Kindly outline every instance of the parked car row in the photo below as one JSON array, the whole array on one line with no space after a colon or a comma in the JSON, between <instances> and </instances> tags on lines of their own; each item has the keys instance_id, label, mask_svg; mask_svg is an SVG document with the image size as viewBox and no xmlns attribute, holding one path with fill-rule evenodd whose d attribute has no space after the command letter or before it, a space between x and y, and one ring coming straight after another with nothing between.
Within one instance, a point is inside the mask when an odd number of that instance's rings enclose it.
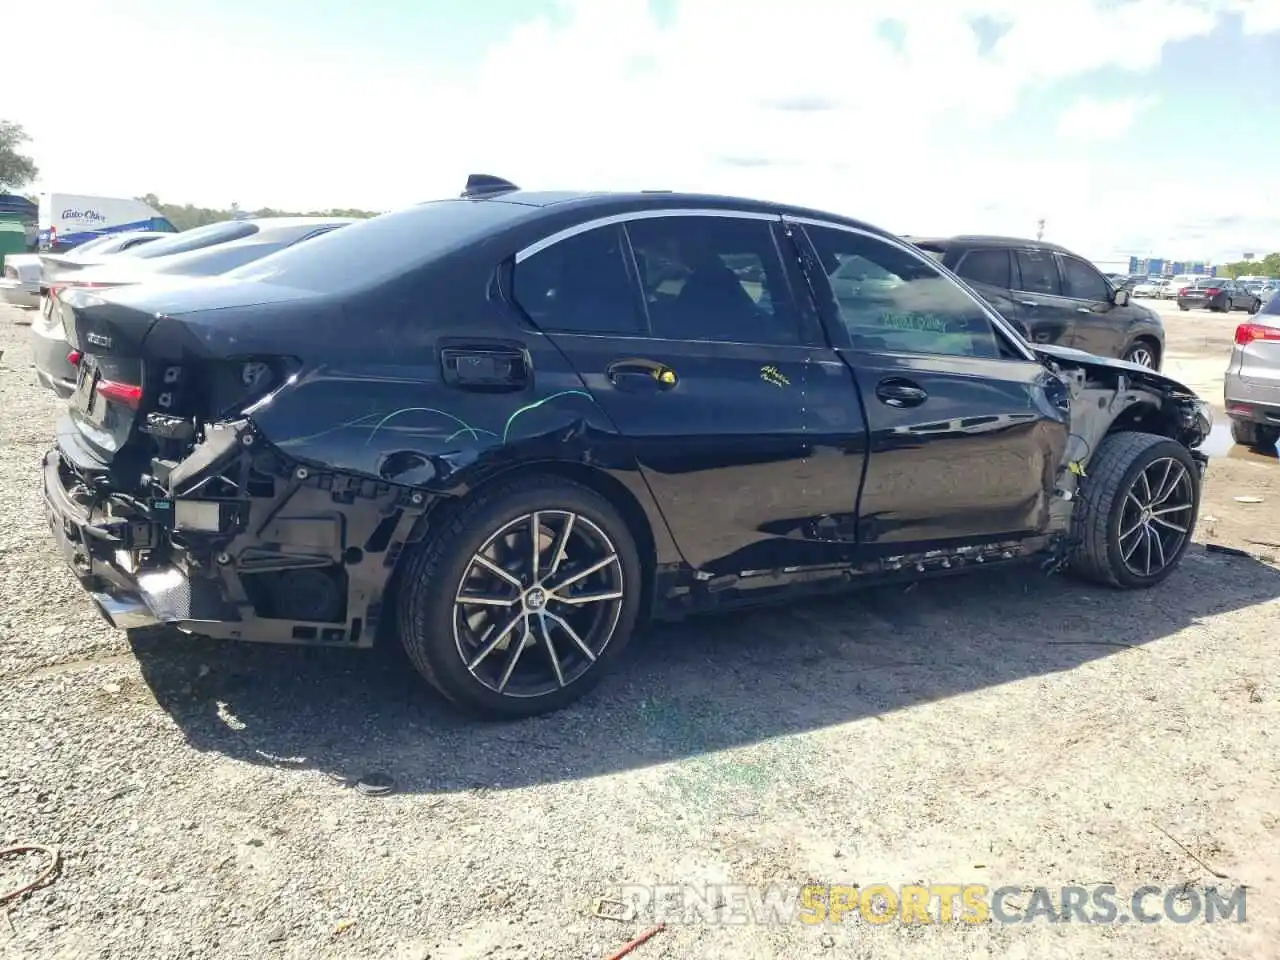
<instances>
[{"instance_id":1,"label":"parked car row","mask_svg":"<svg viewBox=\"0 0 1280 960\"><path fill-rule=\"evenodd\" d=\"M396 636L423 677L456 704L491 716L526 716L560 708L586 693L617 660L638 623L880 583L1031 562L1116 588L1160 584L1180 563L1196 522L1211 412L1191 390L1151 368L1073 348L1094 343L1121 356L1158 327L1091 268L1060 247L983 237L911 242L858 220L810 209L715 196L530 192L495 177L473 176L459 198L429 202L296 241L213 277L173 273L110 287L53 283L50 309L66 334L75 376L67 413L44 460L43 486L53 538L102 615L122 629L160 622L209 637L359 647Z\"/></svg>"},{"instance_id":2,"label":"parked car row","mask_svg":"<svg viewBox=\"0 0 1280 960\"><path fill-rule=\"evenodd\" d=\"M63 397L71 396L77 373L76 356L68 342L56 302L63 292L79 288L103 289L178 277L216 276L290 246L352 222L349 218L303 218L244 219L217 223L179 233L126 233L90 242L64 255L41 255L42 271L39 287L40 315L30 327L37 379Z\"/></svg>"}]
</instances>

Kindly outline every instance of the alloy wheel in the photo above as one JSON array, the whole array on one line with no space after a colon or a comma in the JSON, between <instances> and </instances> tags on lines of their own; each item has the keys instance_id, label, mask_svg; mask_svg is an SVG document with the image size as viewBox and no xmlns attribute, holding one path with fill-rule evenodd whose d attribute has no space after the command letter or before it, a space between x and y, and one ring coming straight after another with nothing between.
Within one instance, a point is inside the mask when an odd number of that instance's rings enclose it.
<instances>
[{"instance_id":1,"label":"alloy wheel","mask_svg":"<svg viewBox=\"0 0 1280 960\"><path fill-rule=\"evenodd\" d=\"M582 514L563 510L544 510L525 514L504 525L471 557L454 598L453 627L456 649L471 676L490 690L503 696L531 698L556 692L583 676L600 658L615 632L624 604L623 573L617 549L601 528Z\"/></svg>"},{"instance_id":2,"label":"alloy wheel","mask_svg":"<svg viewBox=\"0 0 1280 960\"><path fill-rule=\"evenodd\" d=\"M1134 346L1129 352L1126 358L1129 362L1152 369L1155 367L1155 359L1152 349L1140 344Z\"/></svg>"},{"instance_id":3,"label":"alloy wheel","mask_svg":"<svg viewBox=\"0 0 1280 960\"><path fill-rule=\"evenodd\" d=\"M1189 470L1180 461L1167 457L1155 460L1144 468L1134 479L1126 493L1119 523L1119 545L1122 561L1130 572L1139 577L1152 577L1166 569L1178 556L1190 533L1194 517L1194 489Z\"/></svg>"}]
</instances>

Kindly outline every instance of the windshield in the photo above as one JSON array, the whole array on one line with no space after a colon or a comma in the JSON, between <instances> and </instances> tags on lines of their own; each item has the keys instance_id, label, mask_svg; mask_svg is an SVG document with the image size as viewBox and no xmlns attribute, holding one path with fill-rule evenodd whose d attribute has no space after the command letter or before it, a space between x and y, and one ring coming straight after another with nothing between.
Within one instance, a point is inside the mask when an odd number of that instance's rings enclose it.
<instances>
[{"instance_id":1,"label":"windshield","mask_svg":"<svg viewBox=\"0 0 1280 960\"><path fill-rule=\"evenodd\" d=\"M148 243L127 251L128 255L146 259L184 252L252 235L258 231L258 225L248 221L223 221L185 231L163 239Z\"/></svg>"},{"instance_id":2,"label":"windshield","mask_svg":"<svg viewBox=\"0 0 1280 960\"><path fill-rule=\"evenodd\" d=\"M278 284L327 294L352 289L400 276L419 266L461 248L500 228L532 213L532 207L500 201L451 199L428 202L343 227L226 274L227 278Z\"/></svg>"},{"instance_id":3,"label":"windshield","mask_svg":"<svg viewBox=\"0 0 1280 960\"><path fill-rule=\"evenodd\" d=\"M78 259L85 254L90 254L112 244L120 239L121 234L114 234L95 238L84 243L70 251L66 255L67 259Z\"/></svg>"}]
</instances>

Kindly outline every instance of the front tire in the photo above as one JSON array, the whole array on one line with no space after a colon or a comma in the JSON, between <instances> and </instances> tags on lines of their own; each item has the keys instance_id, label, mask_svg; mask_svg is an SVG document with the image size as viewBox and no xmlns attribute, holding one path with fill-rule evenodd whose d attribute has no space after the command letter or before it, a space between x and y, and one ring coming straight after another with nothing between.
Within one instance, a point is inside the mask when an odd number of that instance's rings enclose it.
<instances>
[{"instance_id":1,"label":"front tire","mask_svg":"<svg viewBox=\"0 0 1280 960\"><path fill-rule=\"evenodd\" d=\"M1124 432L1107 436L1089 462L1073 520L1074 543L1068 569L1079 577L1120 589L1151 588L1166 579L1176 568L1190 543L1198 514L1201 491L1199 471L1188 450L1177 442L1155 434Z\"/></svg>"},{"instance_id":2,"label":"front tire","mask_svg":"<svg viewBox=\"0 0 1280 960\"><path fill-rule=\"evenodd\" d=\"M516 480L482 492L447 517L440 532L410 557L399 585L399 625L403 646L417 670L450 701L471 712L494 719L514 719L556 711L583 696L601 679L629 641L640 606L641 569L634 538L618 511L600 495L578 484L546 475Z\"/></svg>"},{"instance_id":3,"label":"front tire","mask_svg":"<svg viewBox=\"0 0 1280 960\"><path fill-rule=\"evenodd\" d=\"M1157 349L1153 343L1143 338L1134 342L1126 352L1123 358L1126 362L1134 363L1152 370L1158 370L1158 362Z\"/></svg>"}]
</instances>

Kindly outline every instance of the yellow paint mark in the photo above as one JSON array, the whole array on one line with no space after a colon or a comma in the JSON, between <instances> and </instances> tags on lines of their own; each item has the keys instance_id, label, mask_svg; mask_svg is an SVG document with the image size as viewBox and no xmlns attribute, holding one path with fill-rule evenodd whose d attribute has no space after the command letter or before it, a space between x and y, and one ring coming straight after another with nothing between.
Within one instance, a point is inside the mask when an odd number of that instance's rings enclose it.
<instances>
[{"instance_id":1,"label":"yellow paint mark","mask_svg":"<svg viewBox=\"0 0 1280 960\"><path fill-rule=\"evenodd\" d=\"M760 369L760 375L762 380L780 388L784 388L791 385L789 379L785 376L774 366L770 365L766 365Z\"/></svg>"}]
</instances>

